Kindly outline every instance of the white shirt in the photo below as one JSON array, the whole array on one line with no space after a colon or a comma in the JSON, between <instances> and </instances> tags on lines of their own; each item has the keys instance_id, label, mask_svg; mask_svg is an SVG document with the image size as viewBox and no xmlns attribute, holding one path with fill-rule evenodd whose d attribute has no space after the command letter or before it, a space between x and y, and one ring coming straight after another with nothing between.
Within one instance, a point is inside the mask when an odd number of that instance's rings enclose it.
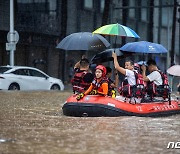
<instances>
[{"instance_id":1,"label":"white shirt","mask_svg":"<svg viewBox=\"0 0 180 154\"><path fill-rule=\"evenodd\" d=\"M147 78L151 81L149 82L153 82L157 85L162 85L162 81L163 83L161 75L158 71L154 71L148 75Z\"/></svg>"},{"instance_id":2,"label":"white shirt","mask_svg":"<svg viewBox=\"0 0 180 154\"><path fill-rule=\"evenodd\" d=\"M127 78L129 84L132 85L136 85L136 81L134 71L126 69L124 70L126 70L126 74L125 74Z\"/></svg>"}]
</instances>

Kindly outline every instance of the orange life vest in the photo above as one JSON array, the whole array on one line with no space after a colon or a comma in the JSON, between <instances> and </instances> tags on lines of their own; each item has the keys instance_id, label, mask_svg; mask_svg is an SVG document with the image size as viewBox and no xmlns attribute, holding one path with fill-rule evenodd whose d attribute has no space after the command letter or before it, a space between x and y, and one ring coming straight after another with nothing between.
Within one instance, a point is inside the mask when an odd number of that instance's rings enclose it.
<instances>
[{"instance_id":1,"label":"orange life vest","mask_svg":"<svg viewBox=\"0 0 180 154\"><path fill-rule=\"evenodd\" d=\"M93 90L96 90L100 92L103 92L103 90L101 86L103 83L108 83L108 79L105 77L101 79L99 83L95 77L93 81L92 80Z\"/></svg>"}]
</instances>

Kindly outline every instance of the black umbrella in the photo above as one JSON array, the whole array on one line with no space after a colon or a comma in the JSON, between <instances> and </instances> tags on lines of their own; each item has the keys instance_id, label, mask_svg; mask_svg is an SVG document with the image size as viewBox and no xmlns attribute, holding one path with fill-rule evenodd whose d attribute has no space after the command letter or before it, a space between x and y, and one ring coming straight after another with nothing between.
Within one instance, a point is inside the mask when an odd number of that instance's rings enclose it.
<instances>
[{"instance_id":1,"label":"black umbrella","mask_svg":"<svg viewBox=\"0 0 180 154\"><path fill-rule=\"evenodd\" d=\"M56 48L58 48L66 50L83 50L88 51L86 50L91 50L95 51L102 50L110 46L110 43L102 36L98 34L93 34L89 32L80 32L78 33L74 33L67 36L58 44Z\"/></svg>"},{"instance_id":2,"label":"black umbrella","mask_svg":"<svg viewBox=\"0 0 180 154\"><path fill-rule=\"evenodd\" d=\"M113 49L115 48L111 49L106 49L106 50L101 52L97 54L91 59L91 63L93 64L93 63L97 64L95 63L101 63L111 61L113 61L112 52L115 52L117 55L118 59L120 59L124 58L133 54L132 52L125 52L119 50L121 49L117 48Z\"/></svg>"}]
</instances>

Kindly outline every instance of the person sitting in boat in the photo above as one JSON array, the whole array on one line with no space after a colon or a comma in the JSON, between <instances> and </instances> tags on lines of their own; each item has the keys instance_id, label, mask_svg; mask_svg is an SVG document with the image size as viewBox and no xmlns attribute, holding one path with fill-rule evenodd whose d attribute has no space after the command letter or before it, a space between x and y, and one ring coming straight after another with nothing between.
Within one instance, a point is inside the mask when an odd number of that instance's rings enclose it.
<instances>
[{"instance_id":1,"label":"person sitting in boat","mask_svg":"<svg viewBox=\"0 0 180 154\"><path fill-rule=\"evenodd\" d=\"M82 59L78 62L75 64L74 69L75 73L71 81L73 88L73 92L76 93L81 93L88 89L94 77L94 76L89 70L89 63L88 59L84 58Z\"/></svg>"},{"instance_id":2,"label":"person sitting in boat","mask_svg":"<svg viewBox=\"0 0 180 154\"><path fill-rule=\"evenodd\" d=\"M106 68L102 65L98 65L95 70L95 77L90 86L84 93L79 94L76 98L78 100L82 99L85 95L89 94L94 95L98 95L107 96L108 94L108 81L106 75Z\"/></svg>"},{"instance_id":3,"label":"person sitting in boat","mask_svg":"<svg viewBox=\"0 0 180 154\"><path fill-rule=\"evenodd\" d=\"M150 74L146 76L146 66L144 65L141 66L143 78L147 83L147 93L149 97L150 95L151 100L155 97L163 97L163 99L169 98L170 100L170 89L169 87L167 75L165 74L161 71L158 68L155 61L151 59L147 61L148 70L150 73Z\"/></svg>"},{"instance_id":4,"label":"person sitting in boat","mask_svg":"<svg viewBox=\"0 0 180 154\"><path fill-rule=\"evenodd\" d=\"M137 71L134 70L134 65L133 61L129 60L126 60L125 63L125 68L119 66L119 64L117 60L117 56L116 53L112 53L112 57L114 58L114 65L117 70L121 73L126 76L124 82L122 82L122 85L119 89L119 93L124 97L132 98L133 97L140 98L144 97L145 93L145 84L141 74Z\"/></svg>"},{"instance_id":5,"label":"person sitting in boat","mask_svg":"<svg viewBox=\"0 0 180 154\"><path fill-rule=\"evenodd\" d=\"M108 79L108 95L112 97L113 98L117 97L116 96L116 93L115 88L117 88L119 83L119 78L117 70L113 71L115 72L115 76L114 74L115 78L114 82L111 78L112 74L112 69L110 67L106 67L107 73L106 72L106 76Z\"/></svg>"}]
</instances>

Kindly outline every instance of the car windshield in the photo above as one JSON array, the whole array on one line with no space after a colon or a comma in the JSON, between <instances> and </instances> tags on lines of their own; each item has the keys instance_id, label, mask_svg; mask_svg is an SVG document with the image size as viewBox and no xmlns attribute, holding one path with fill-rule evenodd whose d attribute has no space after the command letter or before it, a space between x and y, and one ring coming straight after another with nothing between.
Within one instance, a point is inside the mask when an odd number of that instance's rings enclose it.
<instances>
[{"instance_id":1,"label":"car windshield","mask_svg":"<svg viewBox=\"0 0 180 154\"><path fill-rule=\"evenodd\" d=\"M5 72L6 72L6 71L11 69L11 67L0 67L0 72L1 74Z\"/></svg>"}]
</instances>

